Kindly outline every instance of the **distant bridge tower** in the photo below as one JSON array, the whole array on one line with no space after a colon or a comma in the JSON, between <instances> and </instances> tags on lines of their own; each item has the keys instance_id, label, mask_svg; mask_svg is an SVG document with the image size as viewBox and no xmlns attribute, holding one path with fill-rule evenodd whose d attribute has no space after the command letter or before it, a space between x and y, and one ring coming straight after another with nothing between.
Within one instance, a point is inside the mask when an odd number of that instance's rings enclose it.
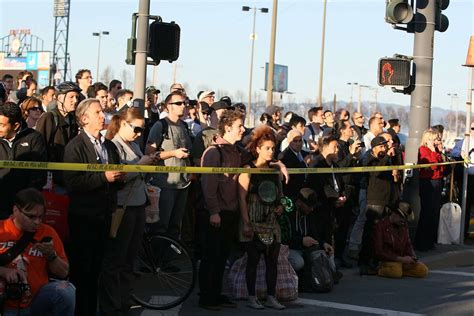
<instances>
[{"instance_id":1,"label":"distant bridge tower","mask_svg":"<svg viewBox=\"0 0 474 316\"><path fill-rule=\"evenodd\" d=\"M55 18L54 40L53 57L53 63L56 67L53 66L52 73L56 82L61 81L71 80L71 74L69 54L68 49L69 27L70 5L70 0L54 0L54 10L53 14Z\"/></svg>"}]
</instances>

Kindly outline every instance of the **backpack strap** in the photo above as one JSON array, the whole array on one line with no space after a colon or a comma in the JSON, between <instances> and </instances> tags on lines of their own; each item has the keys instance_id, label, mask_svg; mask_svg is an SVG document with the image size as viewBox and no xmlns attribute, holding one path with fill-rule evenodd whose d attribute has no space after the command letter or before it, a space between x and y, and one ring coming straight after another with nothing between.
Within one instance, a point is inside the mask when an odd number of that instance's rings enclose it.
<instances>
[{"instance_id":1,"label":"backpack strap","mask_svg":"<svg viewBox=\"0 0 474 316\"><path fill-rule=\"evenodd\" d=\"M33 239L35 232L24 232L20 239L10 248L7 251L0 255L0 266L4 266L8 264L15 259L18 255L22 253Z\"/></svg>"},{"instance_id":2,"label":"backpack strap","mask_svg":"<svg viewBox=\"0 0 474 316\"><path fill-rule=\"evenodd\" d=\"M312 140L314 141L315 137L315 131L311 123L310 122L307 126L310 131L312 136Z\"/></svg>"},{"instance_id":3,"label":"backpack strap","mask_svg":"<svg viewBox=\"0 0 474 316\"><path fill-rule=\"evenodd\" d=\"M169 125L167 120L165 119L167 118L163 118L158 120L158 122L160 122L162 126L161 135L161 139L159 144L157 144L157 150L162 150L162 145L165 139L169 139Z\"/></svg>"}]
</instances>

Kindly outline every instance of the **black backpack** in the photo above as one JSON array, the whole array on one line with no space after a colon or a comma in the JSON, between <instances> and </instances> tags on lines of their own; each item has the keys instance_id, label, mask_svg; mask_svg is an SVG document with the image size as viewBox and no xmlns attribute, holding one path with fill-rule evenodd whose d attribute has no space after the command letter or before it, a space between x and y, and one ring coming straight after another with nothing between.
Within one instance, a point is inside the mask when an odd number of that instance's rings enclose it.
<instances>
[{"instance_id":1,"label":"black backpack","mask_svg":"<svg viewBox=\"0 0 474 316\"><path fill-rule=\"evenodd\" d=\"M326 293L331 291L334 285L334 281L332 272L329 261L323 250L314 250L310 251L304 251L304 259L305 264L304 269L304 279L308 282L307 286L308 290L319 293Z\"/></svg>"}]
</instances>

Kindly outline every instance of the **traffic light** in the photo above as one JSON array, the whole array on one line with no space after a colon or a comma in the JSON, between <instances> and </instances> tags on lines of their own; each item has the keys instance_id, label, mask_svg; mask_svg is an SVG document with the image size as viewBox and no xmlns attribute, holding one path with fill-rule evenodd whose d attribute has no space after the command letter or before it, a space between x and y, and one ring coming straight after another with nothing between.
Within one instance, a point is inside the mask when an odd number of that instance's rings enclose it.
<instances>
[{"instance_id":1,"label":"traffic light","mask_svg":"<svg viewBox=\"0 0 474 316\"><path fill-rule=\"evenodd\" d=\"M396 24L408 24L412 20L413 16L413 10L411 6L408 2L408 0L388 0L386 8L386 12L385 19L387 23Z\"/></svg>"},{"instance_id":2,"label":"traffic light","mask_svg":"<svg viewBox=\"0 0 474 316\"><path fill-rule=\"evenodd\" d=\"M169 23L155 21L150 24L149 45L149 51L148 56L152 58L155 62L159 62L161 60L175 61L179 58L180 36L180 27L173 22Z\"/></svg>"},{"instance_id":3,"label":"traffic light","mask_svg":"<svg viewBox=\"0 0 474 316\"><path fill-rule=\"evenodd\" d=\"M378 71L378 84L381 86L394 86L409 87L411 82L411 63L410 59L393 57L391 58L386 57L379 60Z\"/></svg>"},{"instance_id":4,"label":"traffic light","mask_svg":"<svg viewBox=\"0 0 474 316\"><path fill-rule=\"evenodd\" d=\"M435 30L439 31L440 32L444 32L448 29L449 25L449 20L443 13L442 15L442 11L447 9L449 5L450 1L448 0L436 0L436 4L435 23Z\"/></svg>"}]
</instances>

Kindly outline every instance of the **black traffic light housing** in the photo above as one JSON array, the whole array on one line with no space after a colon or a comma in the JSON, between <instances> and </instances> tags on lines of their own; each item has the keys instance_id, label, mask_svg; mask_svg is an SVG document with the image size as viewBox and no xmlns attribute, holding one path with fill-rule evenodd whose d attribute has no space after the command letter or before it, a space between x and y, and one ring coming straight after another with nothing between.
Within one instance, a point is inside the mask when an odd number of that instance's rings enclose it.
<instances>
[{"instance_id":1,"label":"black traffic light housing","mask_svg":"<svg viewBox=\"0 0 474 316\"><path fill-rule=\"evenodd\" d=\"M411 60L407 58L399 57L386 57L379 59L378 68L378 84L381 86L386 86L401 87L408 88L411 84Z\"/></svg>"},{"instance_id":2,"label":"black traffic light housing","mask_svg":"<svg viewBox=\"0 0 474 316\"><path fill-rule=\"evenodd\" d=\"M179 58L180 40L180 26L172 22L168 23L159 21L155 21L150 24L149 35L149 49L148 56L152 58L157 64L162 60L167 60L170 62L175 61Z\"/></svg>"},{"instance_id":3,"label":"black traffic light housing","mask_svg":"<svg viewBox=\"0 0 474 316\"><path fill-rule=\"evenodd\" d=\"M450 3L450 0L436 0L435 24L435 30L439 31L440 32L444 32L448 29L449 25L449 20L443 13L442 15L442 11L447 9Z\"/></svg>"}]
</instances>

